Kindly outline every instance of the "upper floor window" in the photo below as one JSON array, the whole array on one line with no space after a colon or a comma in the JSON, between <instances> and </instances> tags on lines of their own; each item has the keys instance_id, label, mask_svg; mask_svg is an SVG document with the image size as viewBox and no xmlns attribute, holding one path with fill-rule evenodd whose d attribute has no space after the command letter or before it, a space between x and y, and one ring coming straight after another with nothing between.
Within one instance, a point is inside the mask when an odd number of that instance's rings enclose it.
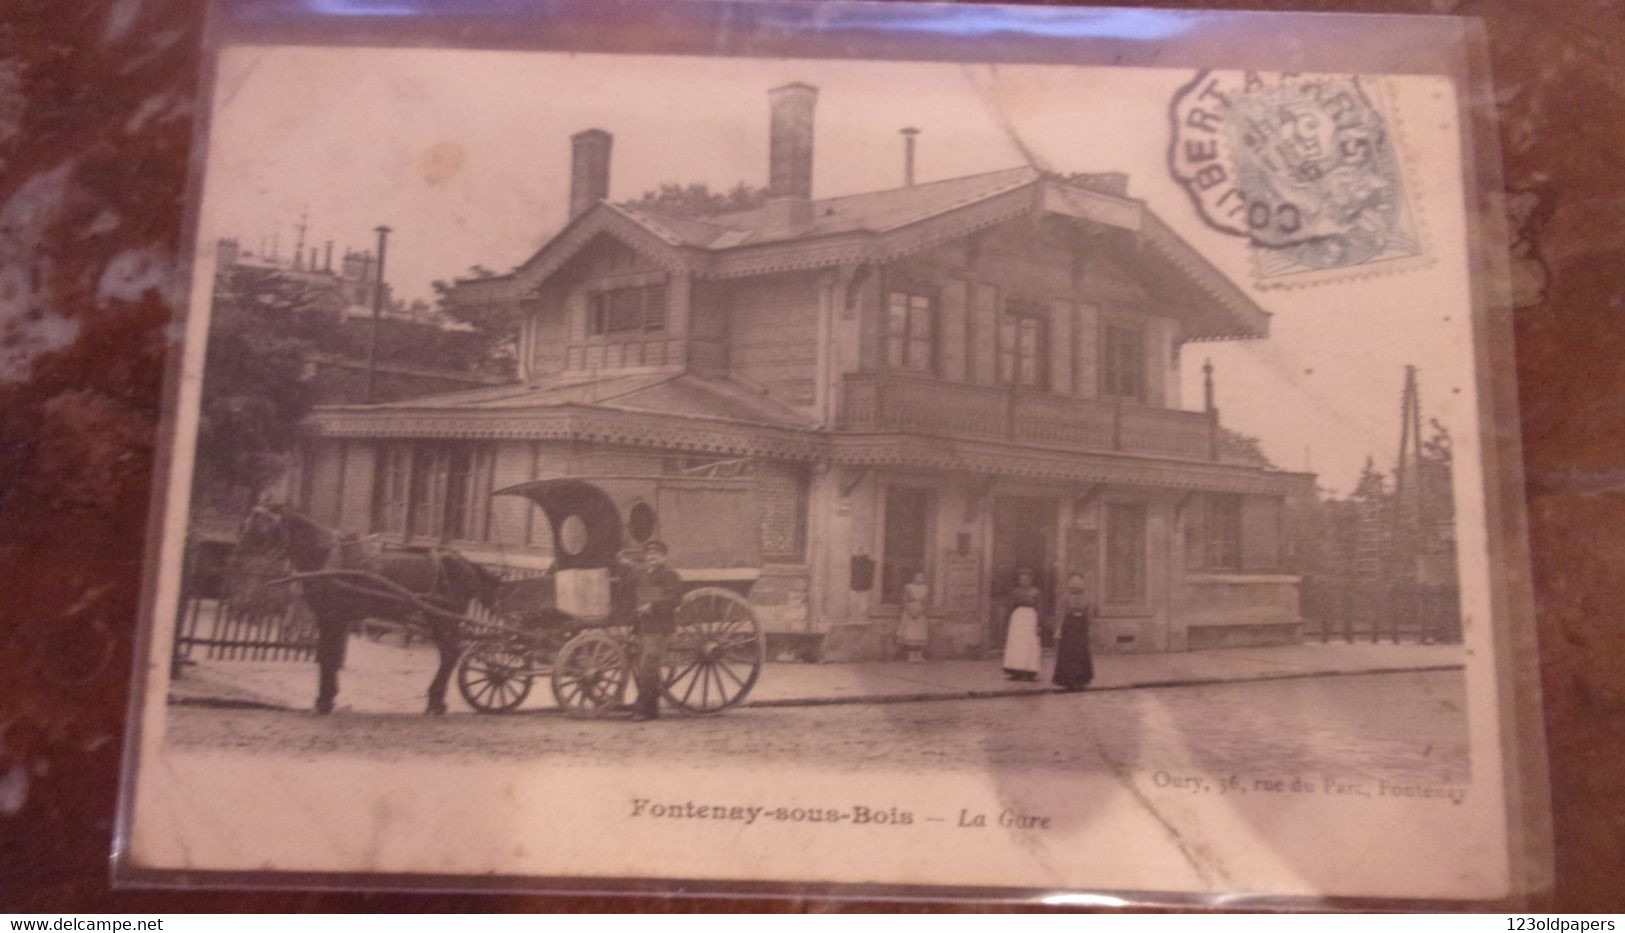
<instances>
[{"instance_id":1,"label":"upper floor window","mask_svg":"<svg viewBox=\"0 0 1625 933\"><path fill-rule=\"evenodd\" d=\"M1145 393L1145 331L1138 327L1119 324L1109 324L1104 327L1102 371L1104 395L1142 401Z\"/></svg>"},{"instance_id":2,"label":"upper floor window","mask_svg":"<svg viewBox=\"0 0 1625 933\"><path fill-rule=\"evenodd\" d=\"M934 353L935 311L934 302L929 296L899 291L889 292L887 305L886 360L889 368L929 373L935 370Z\"/></svg>"},{"instance_id":3,"label":"upper floor window","mask_svg":"<svg viewBox=\"0 0 1625 933\"><path fill-rule=\"evenodd\" d=\"M1000 319L998 346L998 374L1000 383L1039 388L1048 388L1046 357L1048 319L1041 306L1011 301L1006 307Z\"/></svg>"},{"instance_id":4,"label":"upper floor window","mask_svg":"<svg viewBox=\"0 0 1625 933\"><path fill-rule=\"evenodd\" d=\"M588 331L591 336L613 336L632 333L659 332L665 329L667 299L665 285L651 285L616 288L594 293L591 302Z\"/></svg>"}]
</instances>

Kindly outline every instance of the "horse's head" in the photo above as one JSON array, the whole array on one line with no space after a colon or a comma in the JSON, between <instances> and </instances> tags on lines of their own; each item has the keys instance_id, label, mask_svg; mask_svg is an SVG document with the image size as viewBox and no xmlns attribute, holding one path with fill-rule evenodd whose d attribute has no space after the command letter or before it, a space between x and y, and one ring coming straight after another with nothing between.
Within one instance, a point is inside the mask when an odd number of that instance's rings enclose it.
<instances>
[{"instance_id":1,"label":"horse's head","mask_svg":"<svg viewBox=\"0 0 1625 933\"><path fill-rule=\"evenodd\" d=\"M286 553L289 541L289 511L285 505L274 503L257 505L244 517L239 530L239 540L242 546L250 550L274 553Z\"/></svg>"},{"instance_id":2,"label":"horse's head","mask_svg":"<svg viewBox=\"0 0 1625 933\"><path fill-rule=\"evenodd\" d=\"M310 569L324 565L335 545L336 537L334 533L307 517L283 504L263 504L253 508L243 522L240 535L240 544L247 549L284 557L298 569Z\"/></svg>"}]
</instances>

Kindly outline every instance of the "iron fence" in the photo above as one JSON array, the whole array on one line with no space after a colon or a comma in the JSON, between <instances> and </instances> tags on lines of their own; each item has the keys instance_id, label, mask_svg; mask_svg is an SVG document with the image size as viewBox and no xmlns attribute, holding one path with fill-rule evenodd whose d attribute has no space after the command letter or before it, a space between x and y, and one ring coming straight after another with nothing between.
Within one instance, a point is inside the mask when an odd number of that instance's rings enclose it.
<instances>
[{"instance_id":1,"label":"iron fence","mask_svg":"<svg viewBox=\"0 0 1625 933\"><path fill-rule=\"evenodd\" d=\"M179 674L189 660L310 661L315 657L316 633L314 621L295 585L270 586L270 582L290 572L285 563L214 542L189 542L176 621L173 655L175 672Z\"/></svg>"},{"instance_id":2,"label":"iron fence","mask_svg":"<svg viewBox=\"0 0 1625 933\"><path fill-rule=\"evenodd\" d=\"M1383 642L1456 643L1461 641L1459 588L1451 585L1424 584L1408 581L1388 581L1306 576L1300 588L1300 611L1305 623L1305 640Z\"/></svg>"}]
</instances>

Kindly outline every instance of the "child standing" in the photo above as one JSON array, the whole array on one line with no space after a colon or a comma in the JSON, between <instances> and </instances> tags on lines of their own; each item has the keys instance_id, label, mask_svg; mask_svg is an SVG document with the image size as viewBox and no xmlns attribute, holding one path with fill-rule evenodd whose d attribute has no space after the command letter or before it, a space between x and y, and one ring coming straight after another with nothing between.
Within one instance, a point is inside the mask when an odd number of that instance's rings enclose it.
<instances>
[{"instance_id":1,"label":"child standing","mask_svg":"<svg viewBox=\"0 0 1625 933\"><path fill-rule=\"evenodd\" d=\"M928 643L929 633L927 614L927 606L929 594L925 573L921 571L916 573L911 581L904 586L902 614L899 634L910 663L919 663L925 661L923 653Z\"/></svg>"}]
</instances>

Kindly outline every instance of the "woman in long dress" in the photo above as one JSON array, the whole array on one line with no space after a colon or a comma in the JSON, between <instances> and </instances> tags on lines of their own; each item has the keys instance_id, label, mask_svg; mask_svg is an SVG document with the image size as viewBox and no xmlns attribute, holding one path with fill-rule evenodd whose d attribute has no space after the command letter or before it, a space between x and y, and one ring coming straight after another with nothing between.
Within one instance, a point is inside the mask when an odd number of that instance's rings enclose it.
<instances>
[{"instance_id":1,"label":"woman in long dress","mask_svg":"<svg viewBox=\"0 0 1625 933\"><path fill-rule=\"evenodd\" d=\"M1040 666L1041 651L1038 631L1042 610L1042 593L1034 584L1034 575L1031 570L1023 568L1018 573L1016 586L1011 590L1009 598L1009 617L1003 660L1003 668L1009 680L1032 681L1037 679Z\"/></svg>"},{"instance_id":2,"label":"woman in long dress","mask_svg":"<svg viewBox=\"0 0 1625 933\"><path fill-rule=\"evenodd\" d=\"M910 663L924 662L924 652L929 640L929 627L927 613L927 605L929 592L924 571L915 573L913 580L904 586L904 596L899 633Z\"/></svg>"},{"instance_id":3,"label":"woman in long dress","mask_svg":"<svg viewBox=\"0 0 1625 933\"><path fill-rule=\"evenodd\" d=\"M1072 574L1059 611L1059 631L1053 682L1067 690L1081 690L1089 684L1093 676L1093 671L1089 631L1092 611L1087 597L1085 580L1080 574Z\"/></svg>"}]
</instances>

